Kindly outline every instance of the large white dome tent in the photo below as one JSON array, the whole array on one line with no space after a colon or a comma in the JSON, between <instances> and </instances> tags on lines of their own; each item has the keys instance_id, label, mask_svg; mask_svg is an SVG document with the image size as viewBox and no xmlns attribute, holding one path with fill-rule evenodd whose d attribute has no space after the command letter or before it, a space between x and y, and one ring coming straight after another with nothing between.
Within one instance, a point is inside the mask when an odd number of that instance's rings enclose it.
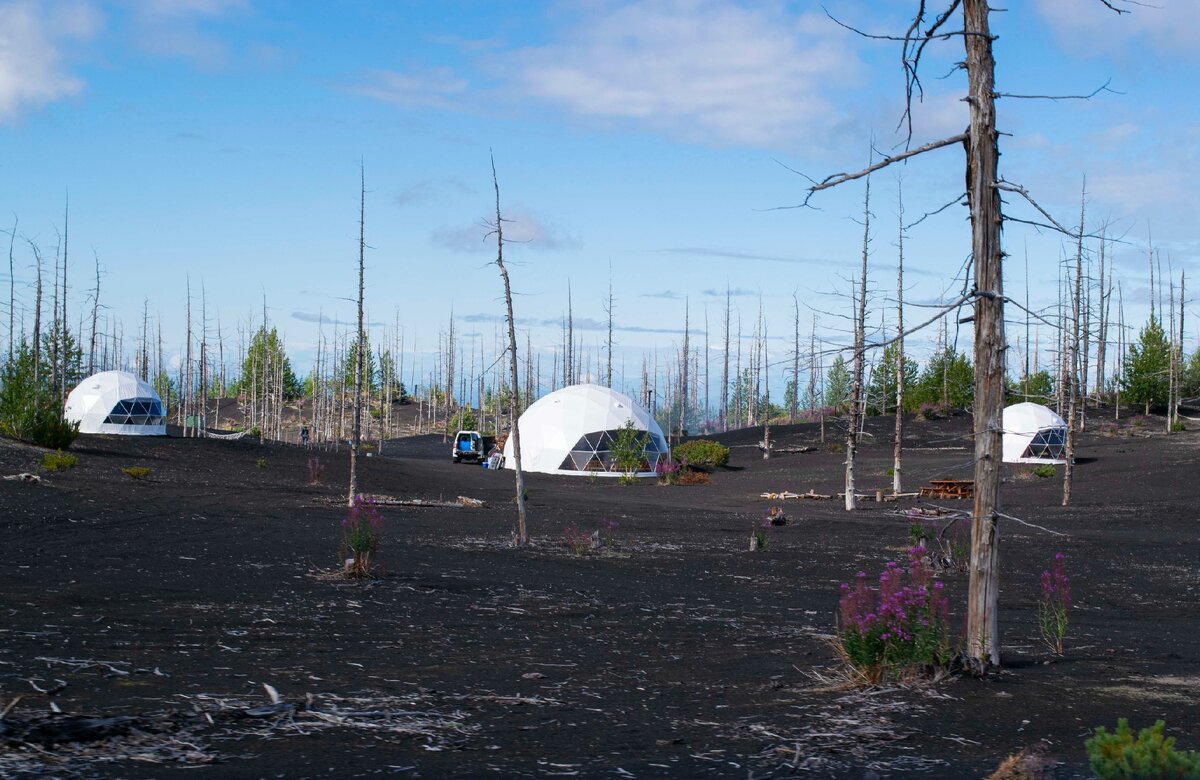
<instances>
[{"instance_id":1,"label":"large white dome tent","mask_svg":"<svg viewBox=\"0 0 1200 780\"><path fill-rule=\"evenodd\" d=\"M645 456L639 476L652 476L660 458L669 457L669 448L660 427L645 409L620 392L596 384L580 384L566 387L543 397L531 405L518 419L523 471L567 475L618 476L622 474L613 461L610 447L619 430L631 421L636 429L646 435ZM504 448L504 468L514 468L514 436L509 435Z\"/></svg>"},{"instance_id":2,"label":"large white dome tent","mask_svg":"<svg viewBox=\"0 0 1200 780\"><path fill-rule=\"evenodd\" d=\"M1065 464L1066 422L1051 409L1036 403L1024 402L1007 407L1003 411L1003 461L1008 463Z\"/></svg>"},{"instance_id":3,"label":"large white dome tent","mask_svg":"<svg viewBox=\"0 0 1200 780\"><path fill-rule=\"evenodd\" d=\"M121 371L103 371L86 378L67 396L63 417L69 422L79 422L79 433L166 436L164 407L153 387L133 374Z\"/></svg>"}]
</instances>

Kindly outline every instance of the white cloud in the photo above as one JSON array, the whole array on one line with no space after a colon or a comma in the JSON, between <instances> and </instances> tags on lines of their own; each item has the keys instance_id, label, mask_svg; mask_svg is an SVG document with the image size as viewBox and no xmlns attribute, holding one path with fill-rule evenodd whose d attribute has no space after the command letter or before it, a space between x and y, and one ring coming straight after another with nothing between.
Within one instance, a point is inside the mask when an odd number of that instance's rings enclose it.
<instances>
[{"instance_id":1,"label":"white cloud","mask_svg":"<svg viewBox=\"0 0 1200 780\"><path fill-rule=\"evenodd\" d=\"M1195 57L1200 47L1200 15L1196 0L1154 0L1150 2L1132 2L1116 0L1115 4L1130 12L1125 14L1114 13L1097 0L1035 0L1038 12L1050 25L1065 45L1078 54L1123 53L1148 44L1160 52Z\"/></svg>"},{"instance_id":2,"label":"white cloud","mask_svg":"<svg viewBox=\"0 0 1200 780\"><path fill-rule=\"evenodd\" d=\"M515 207L504 212L504 243L527 245L530 249L544 251L577 249L580 244L579 238L562 232L552 224L520 207ZM473 252L494 249L494 237L489 238L490 228L485 225L485 219L480 219L475 225L457 228L446 227L435 230L431 237L434 243L454 251Z\"/></svg>"},{"instance_id":3,"label":"white cloud","mask_svg":"<svg viewBox=\"0 0 1200 780\"><path fill-rule=\"evenodd\" d=\"M53 4L26 2L15 2L0 5L0 124L11 120L24 110L37 108L57 100L78 94L84 87L83 80L68 72L63 61L63 47L66 42L91 38L100 25L100 17L90 6L81 3Z\"/></svg>"},{"instance_id":4,"label":"white cloud","mask_svg":"<svg viewBox=\"0 0 1200 780\"><path fill-rule=\"evenodd\" d=\"M206 68L221 68L228 64L232 56L228 44L220 38L203 30L202 23L208 20L215 20L234 12L245 11L248 7L247 0L126 0L124 4L131 12L132 30L136 45L145 52L156 56L186 60Z\"/></svg>"},{"instance_id":5,"label":"white cloud","mask_svg":"<svg viewBox=\"0 0 1200 780\"><path fill-rule=\"evenodd\" d=\"M840 119L835 103L826 97L824 91L845 84L856 75L860 65L845 33L822 15L791 16L772 4L744 6L716 0L639 0L618 5L598 4L565 29L557 42L521 49L496 59L516 90L526 97L554 104L579 117L634 121L688 140L769 146L827 133Z\"/></svg>"},{"instance_id":6,"label":"white cloud","mask_svg":"<svg viewBox=\"0 0 1200 780\"><path fill-rule=\"evenodd\" d=\"M421 106L452 107L456 98L466 93L470 83L447 68L434 68L429 70L403 72L388 70L370 70L361 74L359 80L348 87L351 92L382 101L402 106Z\"/></svg>"}]
</instances>

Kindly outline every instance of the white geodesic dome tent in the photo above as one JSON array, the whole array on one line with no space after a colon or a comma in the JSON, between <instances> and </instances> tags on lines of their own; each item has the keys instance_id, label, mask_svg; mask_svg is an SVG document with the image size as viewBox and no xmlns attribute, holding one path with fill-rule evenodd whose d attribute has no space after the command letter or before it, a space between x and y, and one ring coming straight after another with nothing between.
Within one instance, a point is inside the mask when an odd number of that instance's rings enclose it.
<instances>
[{"instance_id":1,"label":"white geodesic dome tent","mask_svg":"<svg viewBox=\"0 0 1200 780\"><path fill-rule=\"evenodd\" d=\"M522 471L570 475L620 476L610 449L619 429L631 420L638 431L647 435L644 456L637 476L652 476L660 458L669 457L669 448L660 428L649 413L626 395L596 384L578 384L561 389L539 399L520 416L518 423L521 440ZM515 436L509 435L504 448L504 468L514 468L513 450Z\"/></svg>"},{"instance_id":2,"label":"white geodesic dome tent","mask_svg":"<svg viewBox=\"0 0 1200 780\"><path fill-rule=\"evenodd\" d=\"M1060 416L1045 406L1030 402L1022 402L1003 409L1003 460L1008 463L1065 464L1066 423Z\"/></svg>"},{"instance_id":3,"label":"white geodesic dome tent","mask_svg":"<svg viewBox=\"0 0 1200 780\"><path fill-rule=\"evenodd\" d=\"M166 436L164 408L158 395L150 385L131 373L120 371L105 371L93 375L84 380L68 395L63 415L68 422L78 422L80 433Z\"/></svg>"}]
</instances>

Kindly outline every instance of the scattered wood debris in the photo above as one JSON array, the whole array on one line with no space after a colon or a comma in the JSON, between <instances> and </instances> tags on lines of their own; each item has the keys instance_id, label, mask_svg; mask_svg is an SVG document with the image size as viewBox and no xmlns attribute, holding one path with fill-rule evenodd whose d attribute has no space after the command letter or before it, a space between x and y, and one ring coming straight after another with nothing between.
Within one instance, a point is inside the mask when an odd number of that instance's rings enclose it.
<instances>
[{"instance_id":1,"label":"scattered wood debris","mask_svg":"<svg viewBox=\"0 0 1200 780\"><path fill-rule=\"evenodd\" d=\"M760 498L775 500L800 499L829 500L834 497L830 494L818 494L811 489L805 493L797 493L788 491L780 492L765 492L760 494Z\"/></svg>"},{"instance_id":2,"label":"scattered wood debris","mask_svg":"<svg viewBox=\"0 0 1200 780\"><path fill-rule=\"evenodd\" d=\"M45 484L44 480L38 475L26 472L4 476L1 479L8 481L18 481L33 484Z\"/></svg>"},{"instance_id":3,"label":"scattered wood debris","mask_svg":"<svg viewBox=\"0 0 1200 780\"><path fill-rule=\"evenodd\" d=\"M306 736L320 730L351 729L395 737L419 738L425 750L442 750L459 746L479 727L467 722L465 713L428 706L419 693L402 696L340 696L333 694L305 694L303 699L287 700L270 684L262 684L268 700L264 705L238 697L210 694L179 695L191 708L133 714L91 715L40 713L19 717L11 714L16 702L4 708L0 721L0 777L22 774L41 776L52 769L56 776L93 776L95 765L126 761L192 766L213 763L223 758L205 744L209 741L226 741L254 737ZM517 704L556 703L549 699L510 697Z\"/></svg>"},{"instance_id":4,"label":"scattered wood debris","mask_svg":"<svg viewBox=\"0 0 1200 780\"><path fill-rule=\"evenodd\" d=\"M459 496L454 500L414 498L406 499L385 495L372 494L365 497L378 506L397 506L439 508L486 508L486 501L465 496ZM345 505L345 498L325 496L314 499L318 502L333 505Z\"/></svg>"}]
</instances>

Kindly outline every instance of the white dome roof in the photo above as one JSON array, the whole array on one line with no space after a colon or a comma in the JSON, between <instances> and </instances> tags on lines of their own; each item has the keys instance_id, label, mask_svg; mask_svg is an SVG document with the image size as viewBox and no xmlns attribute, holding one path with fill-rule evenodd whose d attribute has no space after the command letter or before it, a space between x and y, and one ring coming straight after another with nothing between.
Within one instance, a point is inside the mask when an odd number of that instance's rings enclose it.
<instances>
[{"instance_id":1,"label":"white dome roof","mask_svg":"<svg viewBox=\"0 0 1200 780\"><path fill-rule=\"evenodd\" d=\"M636 429L648 435L642 475L652 475L658 461L669 449L660 428L648 412L625 395L609 388L593 384L581 384L567 387L544 396L529 407L518 419L523 471L562 474L591 474L619 476L609 454L611 439L627 422L632 421ZM504 449L505 468L514 468L513 449L515 436L510 435Z\"/></svg>"},{"instance_id":2,"label":"white dome roof","mask_svg":"<svg viewBox=\"0 0 1200 780\"><path fill-rule=\"evenodd\" d=\"M105 371L93 375L84 380L68 395L64 410L65 420L79 423L79 432L131 435L165 435L165 410L158 395L150 385L130 372Z\"/></svg>"},{"instance_id":3,"label":"white dome roof","mask_svg":"<svg viewBox=\"0 0 1200 780\"><path fill-rule=\"evenodd\" d=\"M1045 463L1060 464L1065 463L1064 455L1066 424L1060 416L1048 407L1033 402L1024 402L1007 407L1003 411L1002 422L1004 431L1003 444L1003 461L1011 463Z\"/></svg>"}]
</instances>

